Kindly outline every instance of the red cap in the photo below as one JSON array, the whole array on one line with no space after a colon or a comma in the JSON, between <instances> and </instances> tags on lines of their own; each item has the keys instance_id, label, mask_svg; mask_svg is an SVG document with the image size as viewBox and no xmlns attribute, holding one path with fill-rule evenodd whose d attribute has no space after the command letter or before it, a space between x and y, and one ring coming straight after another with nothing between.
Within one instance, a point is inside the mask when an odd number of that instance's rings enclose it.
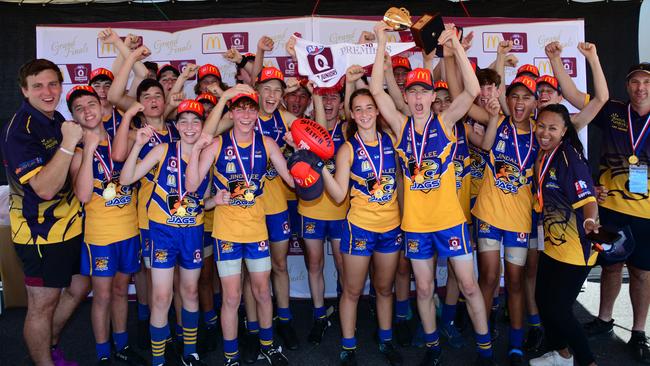
<instances>
[{"instance_id":1,"label":"red cap","mask_svg":"<svg viewBox=\"0 0 650 366\"><path fill-rule=\"evenodd\" d=\"M551 87L557 91L559 91L559 87L558 80L554 76L546 75L542 75L541 77L537 78L536 82L537 86L538 86L543 83L550 85Z\"/></svg>"},{"instance_id":2,"label":"red cap","mask_svg":"<svg viewBox=\"0 0 650 366\"><path fill-rule=\"evenodd\" d=\"M444 89L448 90L448 84L446 81L442 80L438 80L437 82L436 80L433 86L435 90Z\"/></svg>"},{"instance_id":3,"label":"red cap","mask_svg":"<svg viewBox=\"0 0 650 366\"><path fill-rule=\"evenodd\" d=\"M96 92L95 91L91 86L85 85L78 85L69 90L69 91L66 96L66 101L69 102L72 96L78 93L85 94L89 94L87 93L94 95L98 97Z\"/></svg>"},{"instance_id":4,"label":"red cap","mask_svg":"<svg viewBox=\"0 0 650 366\"><path fill-rule=\"evenodd\" d=\"M405 86L405 90L412 86L416 85L420 85L430 90L433 89L433 85L431 73L428 69L420 68L416 68L408 73L406 79Z\"/></svg>"},{"instance_id":5,"label":"red cap","mask_svg":"<svg viewBox=\"0 0 650 366\"><path fill-rule=\"evenodd\" d=\"M200 102L205 101L207 101L215 105L217 104L217 98L213 95L209 93L203 93L199 95L195 100Z\"/></svg>"},{"instance_id":6,"label":"red cap","mask_svg":"<svg viewBox=\"0 0 650 366\"><path fill-rule=\"evenodd\" d=\"M531 64L523 64L517 71L516 75L517 77L521 76L522 73L528 73L532 74L536 78L540 76L539 71L537 67Z\"/></svg>"},{"instance_id":7,"label":"red cap","mask_svg":"<svg viewBox=\"0 0 650 366\"><path fill-rule=\"evenodd\" d=\"M211 75L212 75L220 79L222 78L219 69L215 66L211 64L205 64L198 69L198 74L197 72L198 78L199 80L206 76Z\"/></svg>"},{"instance_id":8,"label":"red cap","mask_svg":"<svg viewBox=\"0 0 650 366\"><path fill-rule=\"evenodd\" d=\"M520 76L516 78L515 78L511 84L508 87L506 91L506 95L509 95L512 90L515 86L521 85L525 87L529 90L531 94L536 95L536 89L537 85L535 80L533 78L526 76Z\"/></svg>"},{"instance_id":9,"label":"red cap","mask_svg":"<svg viewBox=\"0 0 650 366\"><path fill-rule=\"evenodd\" d=\"M92 70L92 71L89 77L89 85L93 82L95 78L102 76L107 78L111 81L115 80L114 79L114 74L109 70L105 68L99 68Z\"/></svg>"},{"instance_id":10,"label":"red cap","mask_svg":"<svg viewBox=\"0 0 650 366\"><path fill-rule=\"evenodd\" d=\"M177 116L185 112L189 112L193 113L202 118L204 118L204 109L203 105L199 102L195 100L190 99L186 99L181 102L177 108Z\"/></svg>"},{"instance_id":11,"label":"red cap","mask_svg":"<svg viewBox=\"0 0 650 366\"><path fill-rule=\"evenodd\" d=\"M406 57L398 56L394 56L391 58L392 64L392 68L394 69L398 67L402 67L407 69L407 70L411 71L412 69L409 59Z\"/></svg>"},{"instance_id":12,"label":"red cap","mask_svg":"<svg viewBox=\"0 0 650 366\"><path fill-rule=\"evenodd\" d=\"M257 93L241 93L236 95L229 101L229 105L233 104L237 101L242 98L248 98L255 102L257 104L259 104L259 101Z\"/></svg>"},{"instance_id":13,"label":"red cap","mask_svg":"<svg viewBox=\"0 0 650 366\"><path fill-rule=\"evenodd\" d=\"M157 78L160 79L162 73L166 71L171 71L178 76L180 75L180 73L178 69L172 65L170 64L165 64L159 68L157 74Z\"/></svg>"},{"instance_id":14,"label":"red cap","mask_svg":"<svg viewBox=\"0 0 650 366\"><path fill-rule=\"evenodd\" d=\"M264 67L259 74L257 82L262 83L272 80L276 80L280 81L283 87L287 87L284 81L284 74L278 69L274 67Z\"/></svg>"}]
</instances>

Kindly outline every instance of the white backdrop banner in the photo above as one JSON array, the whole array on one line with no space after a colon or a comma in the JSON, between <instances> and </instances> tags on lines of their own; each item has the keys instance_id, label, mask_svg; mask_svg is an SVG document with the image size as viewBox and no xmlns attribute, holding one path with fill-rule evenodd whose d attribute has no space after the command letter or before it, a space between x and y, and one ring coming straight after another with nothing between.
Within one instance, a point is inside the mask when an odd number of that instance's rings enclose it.
<instances>
[{"instance_id":1,"label":"white backdrop banner","mask_svg":"<svg viewBox=\"0 0 650 366\"><path fill-rule=\"evenodd\" d=\"M44 25L37 27L37 57L49 59L59 65L64 75L64 94L75 85L87 83L91 70L98 67L110 68L116 56L116 50L111 46L103 45L97 38L98 32L109 26L122 36L132 33L143 37L143 41L153 52L148 60L163 64L170 63L181 69L188 63L204 64L211 63L220 68L225 84L234 85L235 65L223 59L223 54L232 46L242 53L256 52L257 40L264 35L271 37L276 45L274 50L266 54L264 65L277 67L288 76L298 76L298 68L285 51L284 45L295 32L305 40L322 45L357 42L363 31L371 31L379 17L318 17L307 17L242 19L216 19L183 21L106 23L100 24ZM519 60L519 64L530 63L536 65L542 74L553 74L543 46L552 41L559 41L564 47L562 63L580 90L586 90L586 76L585 59L576 49L578 42L584 41L584 21L580 19L452 18L444 19L463 27L465 34L474 31L474 42L466 54L481 67L486 67L494 61L499 40L512 40L515 46L512 51ZM301 248L297 243L291 243L288 263L291 282L291 297L310 297L307 275ZM326 251L325 269L326 297L336 296L336 274L329 244ZM389 41L401 47L413 41L409 31L389 33ZM401 53L409 58L413 67L421 67L422 55L414 49ZM445 260L440 260L436 282L439 287L446 283ZM506 68L506 85L514 78L516 68ZM196 80L189 80L184 89L191 98ZM62 98L58 110L69 116L65 102Z\"/></svg>"}]
</instances>

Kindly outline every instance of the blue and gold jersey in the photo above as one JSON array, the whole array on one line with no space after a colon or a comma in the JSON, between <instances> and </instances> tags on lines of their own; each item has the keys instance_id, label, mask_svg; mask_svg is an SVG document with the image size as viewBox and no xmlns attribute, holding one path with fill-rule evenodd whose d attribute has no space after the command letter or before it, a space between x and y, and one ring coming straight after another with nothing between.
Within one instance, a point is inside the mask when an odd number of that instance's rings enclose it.
<instances>
[{"instance_id":1,"label":"blue and gold jersey","mask_svg":"<svg viewBox=\"0 0 650 366\"><path fill-rule=\"evenodd\" d=\"M325 189L319 198L309 201L299 200L298 209L298 213L307 217L320 220L339 220L344 219L349 208L349 198L347 197L342 203L338 204L334 201ZM334 127L329 133L334 143L335 153L332 158L324 162L325 166L333 176L335 173L335 162L336 152L345 142L344 130L345 122L338 121Z\"/></svg>"},{"instance_id":2,"label":"blue and gold jersey","mask_svg":"<svg viewBox=\"0 0 650 366\"><path fill-rule=\"evenodd\" d=\"M395 150L390 136L384 133L378 133L378 140L373 143L362 143L358 133L346 143L346 148L350 148L350 207L347 218L350 223L369 231L382 233L396 228L400 223L400 214L396 191L397 186ZM380 176L378 181L372 166L378 171Z\"/></svg>"},{"instance_id":3,"label":"blue and gold jersey","mask_svg":"<svg viewBox=\"0 0 650 366\"><path fill-rule=\"evenodd\" d=\"M55 112L53 118L49 118L33 107L25 100L8 124L4 126L1 139L2 154L5 160L6 171L10 192L10 204L9 211L13 244L44 244L59 243L80 235L82 231L81 206L74 193L71 181L68 177L61 189L51 200L45 200L39 197L29 183L30 179L40 172L58 151L62 139L61 126L65 119L59 112Z\"/></svg>"},{"instance_id":4,"label":"blue and gold jersey","mask_svg":"<svg viewBox=\"0 0 650 366\"><path fill-rule=\"evenodd\" d=\"M650 193L636 193L630 192L629 175L630 164L628 160L633 153L638 159L638 165L650 166L650 130L646 130L642 136L643 127L650 121L650 114L640 115L630 107L630 104L616 101L608 101L601 110L592 123L600 128L602 132L602 138L598 180L598 184L604 186L608 191L607 199L600 205L606 208L632 216L650 219ZM637 149L633 152L629 128L631 122L634 139L638 141Z\"/></svg>"},{"instance_id":5,"label":"blue and gold jersey","mask_svg":"<svg viewBox=\"0 0 650 366\"><path fill-rule=\"evenodd\" d=\"M582 206L590 202L596 202L589 166L572 146L563 141L553 156L544 175L542 186L542 192L545 253L558 261L574 265L582 266L595 264L597 253L591 249L591 242L585 238L585 232L583 227L584 217ZM547 159L542 159L539 170L542 170Z\"/></svg>"},{"instance_id":6,"label":"blue and gold jersey","mask_svg":"<svg viewBox=\"0 0 650 366\"><path fill-rule=\"evenodd\" d=\"M537 156L538 146L534 136L534 129L525 132L517 130L511 122L508 116L499 122L494 143L487 161L484 179L472 213L477 217L493 226L506 231L530 233L532 228L532 217L533 203L531 187L534 163ZM525 165L520 168L519 162Z\"/></svg>"},{"instance_id":7,"label":"blue and gold jersey","mask_svg":"<svg viewBox=\"0 0 650 366\"><path fill-rule=\"evenodd\" d=\"M218 148L213 169L214 177L213 181L217 189L221 190L225 189L230 192L230 205L216 206L215 210L212 236L221 240L242 243L258 242L269 238L266 226L264 207L260 201L262 197L266 195L266 188L265 177L268 171L269 158L262 134L255 132L253 136L253 143L235 145L232 129L229 133L218 136L216 141ZM248 177L249 183L245 182ZM243 174L242 169L247 173Z\"/></svg>"},{"instance_id":8,"label":"blue and gold jersey","mask_svg":"<svg viewBox=\"0 0 650 366\"><path fill-rule=\"evenodd\" d=\"M474 198L478 195L483 181L486 164L486 161L489 160L489 152L485 151L469 142L468 144L471 160L471 165L470 172L471 178L470 199ZM478 122L468 118L468 124L471 128L475 128L474 124Z\"/></svg>"},{"instance_id":9,"label":"blue and gold jersey","mask_svg":"<svg viewBox=\"0 0 650 366\"><path fill-rule=\"evenodd\" d=\"M118 108L113 107L111 114L103 117L102 121L105 129L108 134L111 138L114 138L118 128L122 120L123 116L117 109Z\"/></svg>"},{"instance_id":10,"label":"blue and gold jersey","mask_svg":"<svg viewBox=\"0 0 650 366\"><path fill-rule=\"evenodd\" d=\"M461 224L466 221L456 191L456 180L452 158L452 152L455 141L455 137L451 131L446 131L444 125L437 115L433 115L422 132L416 131L411 117L406 118L402 126L398 138L397 150L404 174L404 210L402 222L402 230L410 232L425 233L444 230ZM422 154L419 168L417 162L421 150ZM424 140L424 150L421 149Z\"/></svg>"},{"instance_id":11,"label":"blue and gold jersey","mask_svg":"<svg viewBox=\"0 0 650 366\"><path fill-rule=\"evenodd\" d=\"M456 143L452 151L453 160L456 179L456 187L460 203L468 223L471 223L470 202L471 178L471 159L469 147L469 142L467 139L468 132L466 131L471 127L459 120L454 127L454 134L456 137Z\"/></svg>"},{"instance_id":12,"label":"blue and gold jersey","mask_svg":"<svg viewBox=\"0 0 650 366\"><path fill-rule=\"evenodd\" d=\"M287 210L287 199L295 197L295 195L288 186L287 187L272 164L268 165L266 174L264 195L261 199L266 215L276 214ZM276 109L270 118L266 118L258 117L256 130L265 136L272 138L278 145L285 156L285 160L291 153L291 149L286 144L283 138L284 134L290 129L280 109Z\"/></svg>"},{"instance_id":13,"label":"blue and gold jersey","mask_svg":"<svg viewBox=\"0 0 650 366\"><path fill-rule=\"evenodd\" d=\"M93 189L91 201L83 205L84 213L84 241L89 244L96 245L106 245L131 238L139 234L137 223L137 209L135 199L135 190L133 185L119 185L119 177L124 163L114 162L110 179L107 174L106 167L111 168L108 140L104 140L99 145L93 158ZM103 199L103 193L109 183L115 185L116 196L109 200Z\"/></svg>"},{"instance_id":14,"label":"blue and gold jersey","mask_svg":"<svg viewBox=\"0 0 650 366\"><path fill-rule=\"evenodd\" d=\"M148 229L149 219L147 213L147 204L151 196L154 187L153 180L156 167L155 167L142 178L140 179L138 191L138 216L139 228ZM166 122L163 131L158 131L150 140L149 142L142 147L139 156L140 159L144 158L156 145L163 143L172 143L178 141L180 138L178 131L173 123ZM138 120L133 123L138 128L144 127L143 126L142 122Z\"/></svg>"},{"instance_id":15,"label":"blue and gold jersey","mask_svg":"<svg viewBox=\"0 0 650 366\"><path fill-rule=\"evenodd\" d=\"M214 214L214 208L208 210L204 210L204 232L211 233L213 228ZM214 175L213 169L210 169L208 176L208 187L206 188L210 190L209 196L212 197L216 195L217 191L216 187L213 182L213 173Z\"/></svg>"},{"instance_id":16,"label":"blue and gold jersey","mask_svg":"<svg viewBox=\"0 0 650 366\"><path fill-rule=\"evenodd\" d=\"M185 188L185 174L187 167L187 162L182 158L181 141L164 144L164 155L156 167L153 181L154 188L147 206L147 212L150 221L176 227L190 227L203 225L203 198L209 181L205 177L195 192L187 192Z\"/></svg>"}]
</instances>

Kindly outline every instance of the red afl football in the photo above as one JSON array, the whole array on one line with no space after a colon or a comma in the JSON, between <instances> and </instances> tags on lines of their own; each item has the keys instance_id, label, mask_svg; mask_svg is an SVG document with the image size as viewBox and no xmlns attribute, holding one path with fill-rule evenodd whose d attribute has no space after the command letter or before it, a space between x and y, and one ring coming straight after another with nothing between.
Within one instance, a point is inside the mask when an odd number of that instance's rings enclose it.
<instances>
[{"instance_id":1,"label":"red afl football","mask_svg":"<svg viewBox=\"0 0 650 366\"><path fill-rule=\"evenodd\" d=\"M304 118L301 118L294 121L291 126L291 134L296 146L300 149L308 150L314 153L324 160L330 159L334 153L334 143L329 133L323 126L312 120Z\"/></svg>"}]
</instances>

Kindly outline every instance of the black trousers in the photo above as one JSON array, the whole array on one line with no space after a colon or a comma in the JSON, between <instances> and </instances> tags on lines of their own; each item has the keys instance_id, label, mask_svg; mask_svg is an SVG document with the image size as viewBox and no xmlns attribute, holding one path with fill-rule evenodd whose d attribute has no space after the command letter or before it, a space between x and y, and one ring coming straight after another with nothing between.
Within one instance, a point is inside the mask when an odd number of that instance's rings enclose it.
<instances>
[{"instance_id":1,"label":"black trousers","mask_svg":"<svg viewBox=\"0 0 650 366\"><path fill-rule=\"evenodd\" d=\"M570 346L579 365L588 365L595 361L582 327L575 317L573 311L573 306L591 268L587 266L577 266L558 261L541 252L538 267L536 293L536 300L546 335L547 346L549 351L563 349Z\"/></svg>"}]
</instances>

